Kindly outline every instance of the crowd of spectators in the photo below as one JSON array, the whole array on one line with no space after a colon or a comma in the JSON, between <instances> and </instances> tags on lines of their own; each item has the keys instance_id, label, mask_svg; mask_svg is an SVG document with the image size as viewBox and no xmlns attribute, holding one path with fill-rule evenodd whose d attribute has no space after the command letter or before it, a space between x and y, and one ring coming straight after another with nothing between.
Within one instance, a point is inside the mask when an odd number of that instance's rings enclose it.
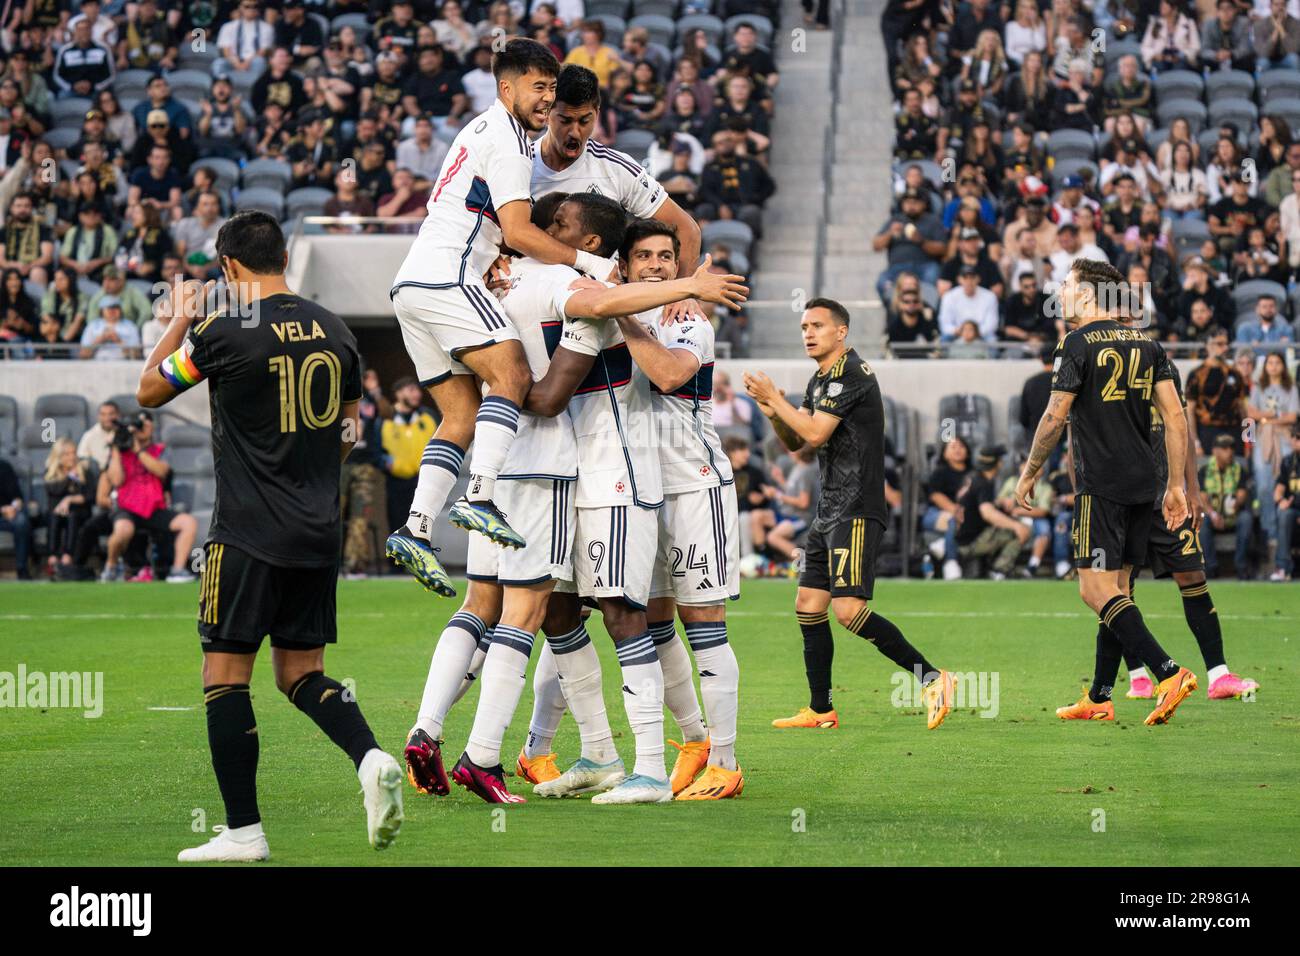
<instances>
[{"instance_id":1,"label":"crowd of spectators","mask_svg":"<svg viewBox=\"0 0 1300 956\"><path fill-rule=\"evenodd\" d=\"M235 209L262 208L288 220L303 216L410 218L415 230L453 136L496 97L490 66L494 42L527 35L547 44L561 61L590 67L600 79L604 101L593 138L644 160L673 197L702 221L735 220L760 233L762 207L776 187L767 171L773 91L780 80L770 48L779 5L773 0L231 0L178 4L146 0L19 0L0 29L0 356L23 358L136 358L151 346L148 303L165 287L154 284L180 273L199 279L216 274L214 235ZM736 355L748 344L744 315L716 318ZM716 244L708 248L720 268L748 272L747 253ZM825 26L826 4L809 3L808 21ZM360 232L383 227L345 222L328 227L333 232Z\"/></svg>"},{"instance_id":2,"label":"crowd of spectators","mask_svg":"<svg viewBox=\"0 0 1300 956\"><path fill-rule=\"evenodd\" d=\"M1143 289L1143 305L1154 334L1166 342L1203 343L1223 332L1235 343L1291 344L1300 266L1300 3L1295 0L997 0L889 0L882 21L896 110L894 150L895 208L873 241L889 260L876 285L888 312L887 338L898 355L1021 356L1064 331L1051 294L1076 256L1107 260Z\"/></svg>"}]
</instances>

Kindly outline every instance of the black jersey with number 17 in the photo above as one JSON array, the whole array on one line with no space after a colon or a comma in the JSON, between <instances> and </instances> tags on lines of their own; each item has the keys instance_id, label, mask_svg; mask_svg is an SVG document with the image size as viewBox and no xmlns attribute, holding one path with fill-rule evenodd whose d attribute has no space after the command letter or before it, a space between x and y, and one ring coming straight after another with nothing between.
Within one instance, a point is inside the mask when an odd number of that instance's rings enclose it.
<instances>
[{"instance_id":1,"label":"black jersey with number 17","mask_svg":"<svg viewBox=\"0 0 1300 956\"><path fill-rule=\"evenodd\" d=\"M1138 329L1130 328L1110 319L1087 324L1070 332L1058 346L1054 362L1052 389L1075 395L1070 415L1071 443L1077 491L1122 504L1151 503L1163 484L1156 464L1151 439L1151 413L1156 383L1171 378L1170 364L1163 349Z\"/></svg>"},{"instance_id":2,"label":"black jersey with number 17","mask_svg":"<svg viewBox=\"0 0 1300 956\"><path fill-rule=\"evenodd\" d=\"M275 566L316 567L337 564L341 541L340 484L341 406L362 396L359 359L354 335L334 313L296 295L280 294L258 300L249 319L219 312L193 326L186 341L194 366L208 380L216 486L209 540L234 546Z\"/></svg>"},{"instance_id":3,"label":"black jersey with number 17","mask_svg":"<svg viewBox=\"0 0 1300 956\"><path fill-rule=\"evenodd\" d=\"M885 526L889 515L884 496L884 414L882 397L876 375L852 348L827 369L812 376L806 389L802 407L834 416L842 420L818 452L821 488L814 524L816 530L828 532L839 522L852 518L866 518Z\"/></svg>"}]
</instances>

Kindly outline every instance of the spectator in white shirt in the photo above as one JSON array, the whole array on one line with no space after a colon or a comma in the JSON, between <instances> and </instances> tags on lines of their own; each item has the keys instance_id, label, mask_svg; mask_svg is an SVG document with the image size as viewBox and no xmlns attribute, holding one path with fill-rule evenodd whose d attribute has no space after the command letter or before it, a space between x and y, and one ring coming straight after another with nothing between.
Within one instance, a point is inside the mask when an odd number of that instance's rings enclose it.
<instances>
[{"instance_id":1,"label":"spectator in white shirt","mask_svg":"<svg viewBox=\"0 0 1300 956\"><path fill-rule=\"evenodd\" d=\"M81 339L81 359L116 360L138 358L141 342L138 328L133 324L124 320L121 300L114 296L104 296L100 302L100 317L88 323Z\"/></svg>"},{"instance_id":2,"label":"spectator in white shirt","mask_svg":"<svg viewBox=\"0 0 1300 956\"><path fill-rule=\"evenodd\" d=\"M94 42L111 49L116 47L118 36L117 25L111 17L102 15L100 0L81 0L79 7L82 13L69 19L65 27L65 40L70 41L77 23L82 20L87 20L91 23L92 38Z\"/></svg>"},{"instance_id":3,"label":"spectator in white shirt","mask_svg":"<svg viewBox=\"0 0 1300 956\"><path fill-rule=\"evenodd\" d=\"M981 337L987 341L995 341L999 324L999 305L997 297L993 292L979 286L979 270L971 265L964 265L959 272L959 284L944 294L940 301L938 323L942 341L951 341L955 338L963 322L973 321L978 329Z\"/></svg>"},{"instance_id":4,"label":"spectator in white shirt","mask_svg":"<svg viewBox=\"0 0 1300 956\"><path fill-rule=\"evenodd\" d=\"M236 18L223 25L217 35L217 45L222 57L213 64L213 75L226 76L233 72L244 73L254 77L260 75L266 67L267 57L274 44L274 28L261 17L257 0L241 0Z\"/></svg>"},{"instance_id":5,"label":"spectator in white shirt","mask_svg":"<svg viewBox=\"0 0 1300 956\"><path fill-rule=\"evenodd\" d=\"M396 150L396 164L398 168L408 168L420 178L436 181L441 170L442 164L448 152L448 145L443 141L435 138L432 121L427 115L421 115L415 121L414 136L399 143Z\"/></svg>"},{"instance_id":6,"label":"spectator in white shirt","mask_svg":"<svg viewBox=\"0 0 1300 956\"><path fill-rule=\"evenodd\" d=\"M470 113L476 115L488 109L497 97L497 85L491 69L492 53L490 47L480 46L473 51L472 58L474 68L462 76L461 82L470 101Z\"/></svg>"},{"instance_id":7,"label":"spectator in white shirt","mask_svg":"<svg viewBox=\"0 0 1300 956\"><path fill-rule=\"evenodd\" d=\"M1108 262L1108 256L1094 243L1085 244L1081 242L1077 225L1071 222L1061 225L1058 230L1058 238L1059 248L1050 255L1051 271L1048 292L1054 291L1068 277L1072 263L1077 257Z\"/></svg>"}]
</instances>

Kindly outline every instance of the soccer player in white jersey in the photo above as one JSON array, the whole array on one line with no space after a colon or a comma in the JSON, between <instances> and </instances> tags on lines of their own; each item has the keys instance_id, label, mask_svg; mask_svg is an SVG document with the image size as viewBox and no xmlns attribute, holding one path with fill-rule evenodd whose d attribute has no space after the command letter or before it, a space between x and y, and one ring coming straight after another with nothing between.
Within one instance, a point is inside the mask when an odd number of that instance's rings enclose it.
<instances>
[{"instance_id":1,"label":"soccer player in white jersey","mask_svg":"<svg viewBox=\"0 0 1300 956\"><path fill-rule=\"evenodd\" d=\"M569 414L563 408L552 418L524 411L518 436L500 476L498 499L519 521L528 542L522 550L503 549L477 534L470 539L468 573L473 582L494 582L501 594L501 610L483 663L479 704L468 745L451 777L490 803L522 802L523 798L509 794L500 762L501 741L517 706L533 641L547 614L548 599L557 581L572 580L570 554L575 526L573 485L578 475L578 455ZM717 302L729 301L728 291L740 291L739 276L712 276L704 268L691 278L653 286L607 286L585 279L570 267L521 258L514 260L504 306L518 330L534 378L544 378L567 321L608 319L694 296ZM602 257L617 250L626 223L622 211L590 197L574 218L582 245ZM441 761L439 745L418 723L407 743L408 766L412 781L437 782ZM431 669L429 681L438 687L448 706L472 662L476 642L453 639L461 654L454 661L447 655ZM548 639L560 656L576 653L589 644L574 603L566 629L548 628ZM604 780L611 787L624 776L601 705Z\"/></svg>"},{"instance_id":2,"label":"soccer player in white jersey","mask_svg":"<svg viewBox=\"0 0 1300 956\"><path fill-rule=\"evenodd\" d=\"M557 79L555 98L543 136L535 143L531 187L534 200L556 191L567 193L594 192L615 199L632 219L654 219L675 227L682 247L676 277L689 277L696 268L701 242L699 225L666 192L643 166L626 154L591 140L601 103L600 85L594 72L577 64L564 65ZM677 311L685 315L690 302Z\"/></svg>"},{"instance_id":3,"label":"soccer player in white jersey","mask_svg":"<svg viewBox=\"0 0 1300 956\"><path fill-rule=\"evenodd\" d=\"M434 522L456 482L466 449L473 440L469 490L450 510L451 523L513 548L525 543L492 502L495 484L517 430L519 407L532 381L516 329L484 284L483 276L497 257L503 239L512 249L543 262L573 265L589 274L602 267L598 259L558 242L530 222L533 149L527 134L541 130L552 105L559 64L547 47L533 40L511 39L493 60L498 96L488 110L466 123L454 140L429 198L426 218L389 291L406 346L419 375L443 414L442 423L426 447L408 523L389 536L386 553L413 574L425 587L451 597L455 592L430 543ZM475 375L488 386L488 395L481 397Z\"/></svg>"},{"instance_id":4,"label":"soccer player in white jersey","mask_svg":"<svg viewBox=\"0 0 1300 956\"><path fill-rule=\"evenodd\" d=\"M577 535L574 551L575 577L579 594L596 598L606 627L615 642L622 671L624 701L636 743L636 765L631 775L614 789L593 798L593 803L666 802L674 797L663 759L663 674L646 619L658 533L657 510L663 506L660 460L653 425L649 379L634 374L630 352L617 325L568 321L546 376L531 389L526 407L548 414L567 398L578 444ZM614 201L589 193L571 195L557 210L552 232L561 237L580 234L582 207L601 204L616 208ZM535 792L544 796L569 794L568 771L559 779L538 785ZM742 303L747 290L740 286L722 296L734 304ZM566 688L566 698L576 715L579 707Z\"/></svg>"},{"instance_id":5,"label":"soccer player in white jersey","mask_svg":"<svg viewBox=\"0 0 1300 956\"><path fill-rule=\"evenodd\" d=\"M720 799L739 795L745 782L735 757L739 668L727 638L725 603L739 597L739 526L732 470L712 422L713 328L700 314L678 322L663 322L661 309L618 320L637 369L649 379L663 475L664 506L659 510L659 540L647 618L664 674L666 703L685 737L669 780L678 800ZM628 283L661 283L677 274L678 240L671 226L653 219L630 224L620 252ZM690 658L674 627L674 609L680 617L696 661L709 728L706 733L693 683Z\"/></svg>"}]
</instances>

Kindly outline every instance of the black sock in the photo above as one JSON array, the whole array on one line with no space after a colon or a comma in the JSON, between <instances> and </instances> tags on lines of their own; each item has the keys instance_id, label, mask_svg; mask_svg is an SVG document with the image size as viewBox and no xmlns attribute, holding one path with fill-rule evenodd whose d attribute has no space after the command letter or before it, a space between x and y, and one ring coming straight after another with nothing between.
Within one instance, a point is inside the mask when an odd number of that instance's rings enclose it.
<instances>
[{"instance_id":1,"label":"black sock","mask_svg":"<svg viewBox=\"0 0 1300 956\"><path fill-rule=\"evenodd\" d=\"M931 681L938 675L938 671L904 637L896 625L868 607L863 609L848 626L848 630L875 644L878 650L897 665L916 675L923 685Z\"/></svg>"},{"instance_id":2,"label":"black sock","mask_svg":"<svg viewBox=\"0 0 1300 956\"><path fill-rule=\"evenodd\" d=\"M1226 665L1224 653L1221 625L1206 583L1202 583L1180 587L1186 620L1198 644L1207 669Z\"/></svg>"},{"instance_id":3,"label":"black sock","mask_svg":"<svg viewBox=\"0 0 1300 956\"><path fill-rule=\"evenodd\" d=\"M1125 666L1130 672L1140 667L1144 666L1139 658L1128 651L1124 649L1123 654L1123 659Z\"/></svg>"},{"instance_id":4,"label":"black sock","mask_svg":"<svg viewBox=\"0 0 1300 956\"><path fill-rule=\"evenodd\" d=\"M204 698L212 763L226 810L226 826L233 829L258 823L260 819L256 795L256 773L259 754L259 740L248 684L222 684L204 687Z\"/></svg>"},{"instance_id":5,"label":"black sock","mask_svg":"<svg viewBox=\"0 0 1300 956\"><path fill-rule=\"evenodd\" d=\"M817 713L827 713L832 709L831 694L831 668L833 656L833 640L827 612L795 612L803 636L805 668L810 691L810 708Z\"/></svg>"},{"instance_id":6,"label":"black sock","mask_svg":"<svg viewBox=\"0 0 1300 956\"><path fill-rule=\"evenodd\" d=\"M1128 597L1119 595L1107 602L1101 610L1100 618L1121 643L1125 651L1130 652L1146 664L1157 681L1162 681L1177 673L1178 666L1161 647L1146 626L1138 608Z\"/></svg>"},{"instance_id":7,"label":"black sock","mask_svg":"<svg viewBox=\"0 0 1300 956\"><path fill-rule=\"evenodd\" d=\"M1140 666L1136 659L1129 657L1118 639L1103 621L1099 620L1096 642L1096 656L1093 682L1088 695L1090 700L1095 703L1101 703L1111 699L1114 686L1118 673L1121 657L1135 661L1130 667Z\"/></svg>"},{"instance_id":8,"label":"black sock","mask_svg":"<svg viewBox=\"0 0 1300 956\"><path fill-rule=\"evenodd\" d=\"M333 742L347 753L358 768L368 750L377 749L378 745L352 693L342 685L320 672L314 672L301 677L287 693L290 701L313 720Z\"/></svg>"}]
</instances>

